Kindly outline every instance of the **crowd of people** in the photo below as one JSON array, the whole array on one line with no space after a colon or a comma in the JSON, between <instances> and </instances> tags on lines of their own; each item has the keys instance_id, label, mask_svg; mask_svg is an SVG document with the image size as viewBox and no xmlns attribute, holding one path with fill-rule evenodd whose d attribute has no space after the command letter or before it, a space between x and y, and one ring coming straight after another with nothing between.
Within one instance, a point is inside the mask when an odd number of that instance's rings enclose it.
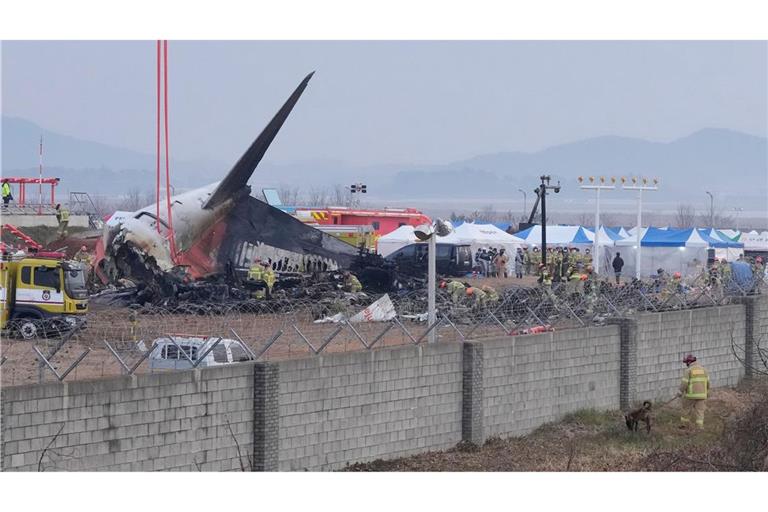
<instances>
[{"instance_id":1,"label":"crowd of people","mask_svg":"<svg viewBox=\"0 0 768 512\"><path fill-rule=\"evenodd\" d=\"M546 267L542 263L542 256L541 251L537 246L530 249L526 247L518 248L513 257L509 256L504 248L479 248L474 255L475 271L481 277L501 277L506 278L514 274L516 279L522 279L526 276L534 275L540 279L545 273L554 282L566 281L575 273L584 273L592 264L592 257L588 248L583 252L578 248L555 247L547 249Z\"/></svg>"}]
</instances>

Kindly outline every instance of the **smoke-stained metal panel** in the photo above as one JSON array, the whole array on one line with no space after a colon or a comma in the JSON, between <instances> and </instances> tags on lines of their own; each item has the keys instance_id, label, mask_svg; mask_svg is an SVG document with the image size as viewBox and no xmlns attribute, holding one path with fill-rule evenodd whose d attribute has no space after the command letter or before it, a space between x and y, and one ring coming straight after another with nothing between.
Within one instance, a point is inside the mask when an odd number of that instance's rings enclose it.
<instances>
[{"instance_id":1,"label":"smoke-stained metal panel","mask_svg":"<svg viewBox=\"0 0 768 512\"><path fill-rule=\"evenodd\" d=\"M259 258L265 260L263 255L270 252L268 248L280 250L272 253L285 257L302 259L311 258L318 258L339 268L348 268L357 253L356 249L348 244L305 224L286 213L254 198L249 196L237 204L230 213L227 219L227 232L219 252L219 263L222 269L229 262L237 265L244 255L249 259ZM257 247L243 247L243 242L247 242ZM291 264L300 265L298 260Z\"/></svg>"}]
</instances>

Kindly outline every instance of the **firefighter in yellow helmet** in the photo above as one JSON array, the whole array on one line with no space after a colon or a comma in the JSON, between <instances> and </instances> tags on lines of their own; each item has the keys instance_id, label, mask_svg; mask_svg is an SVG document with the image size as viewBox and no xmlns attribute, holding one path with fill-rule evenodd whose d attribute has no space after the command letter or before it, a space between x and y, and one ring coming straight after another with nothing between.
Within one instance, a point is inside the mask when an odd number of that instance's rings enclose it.
<instances>
[{"instance_id":1,"label":"firefighter in yellow helmet","mask_svg":"<svg viewBox=\"0 0 768 512\"><path fill-rule=\"evenodd\" d=\"M466 286L465 291L467 297L470 302L479 307L482 307L486 305L487 295L482 289L478 287Z\"/></svg>"},{"instance_id":2,"label":"firefighter in yellow helmet","mask_svg":"<svg viewBox=\"0 0 768 512\"><path fill-rule=\"evenodd\" d=\"M486 299L488 304L496 304L499 300L499 295L497 291L492 287L488 285L484 285L480 288L486 295Z\"/></svg>"},{"instance_id":3,"label":"firefighter in yellow helmet","mask_svg":"<svg viewBox=\"0 0 768 512\"><path fill-rule=\"evenodd\" d=\"M262 268L263 266L262 275L262 279L266 285L267 289L267 298L271 298L272 290L275 283L277 279L274 271L268 262L262 262Z\"/></svg>"},{"instance_id":4,"label":"firefighter in yellow helmet","mask_svg":"<svg viewBox=\"0 0 768 512\"><path fill-rule=\"evenodd\" d=\"M343 274L344 279L343 286L344 291L348 292L355 293L362 291L362 285L356 276L350 272L346 271Z\"/></svg>"},{"instance_id":5,"label":"firefighter in yellow helmet","mask_svg":"<svg viewBox=\"0 0 768 512\"><path fill-rule=\"evenodd\" d=\"M56 204L55 209L56 213L56 217L58 224L58 233L60 238L66 238L68 234L68 227L70 211L66 207L62 207L61 204Z\"/></svg>"},{"instance_id":6,"label":"firefighter in yellow helmet","mask_svg":"<svg viewBox=\"0 0 768 512\"><path fill-rule=\"evenodd\" d=\"M465 294L466 287L463 283L457 280L452 280L448 281L442 281L439 286L445 290L450 294L452 303L458 303Z\"/></svg>"},{"instance_id":7,"label":"firefighter in yellow helmet","mask_svg":"<svg viewBox=\"0 0 768 512\"><path fill-rule=\"evenodd\" d=\"M697 361L696 357L691 354L687 354L683 360L687 368L683 376L680 387L679 396L682 396L683 404L683 411L680 419L682 427L690 426L691 416L695 416L695 423L697 428L703 429L704 425L704 416L710 384L707 372Z\"/></svg>"},{"instance_id":8,"label":"firefighter in yellow helmet","mask_svg":"<svg viewBox=\"0 0 768 512\"><path fill-rule=\"evenodd\" d=\"M89 254L85 245L83 245L74 255L72 259L75 261L85 264L90 265L91 261L91 258Z\"/></svg>"}]
</instances>

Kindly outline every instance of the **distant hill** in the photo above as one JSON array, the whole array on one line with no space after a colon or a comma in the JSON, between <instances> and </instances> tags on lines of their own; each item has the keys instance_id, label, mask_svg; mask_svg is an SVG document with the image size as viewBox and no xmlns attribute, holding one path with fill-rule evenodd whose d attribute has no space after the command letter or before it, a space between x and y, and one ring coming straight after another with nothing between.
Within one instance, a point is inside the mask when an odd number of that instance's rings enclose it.
<instances>
[{"instance_id":1,"label":"distant hill","mask_svg":"<svg viewBox=\"0 0 768 512\"><path fill-rule=\"evenodd\" d=\"M86 191L95 193L120 194L134 188L152 188L156 166L155 156L127 149L76 138L50 131L24 119L2 116L2 166L4 175L36 176L38 171L38 148L40 136L44 137L44 173L62 178L62 187L68 190ZM182 189L202 185L216 180L212 176L213 169L223 176L228 167L220 163L201 161L186 161L172 160L175 181Z\"/></svg>"},{"instance_id":2,"label":"distant hill","mask_svg":"<svg viewBox=\"0 0 768 512\"><path fill-rule=\"evenodd\" d=\"M575 182L578 176L601 175L641 175L661 178L660 192L654 194L654 200L679 202L692 198L700 200L706 189L737 205L741 201L764 208L768 190L768 141L763 138L729 130L709 128L667 143L652 142L641 139L612 136L597 137L551 147L535 152L505 152L483 155L442 165L391 165L357 166L334 160L315 160L285 164L269 163L269 152L251 181L254 188L283 185L297 187L306 192L311 189L365 181L377 198L394 199L443 198L447 200L460 198L499 199L519 196L518 187L530 192L536 185L540 174L547 173L563 182L563 197L586 198ZM106 194L122 194L131 189L151 190L154 180L155 156L80 139L49 131L23 119L2 117L3 174L37 175L37 142L41 133L45 139L46 174L61 177L63 189ZM174 187L179 191L221 179L234 162L194 161L173 160L172 167Z\"/></svg>"},{"instance_id":3,"label":"distant hill","mask_svg":"<svg viewBox=\"0 0 768 512\"><path fill-rule=\"evenodd\" d=\"M545 173L563 181L563 195L581 194L576 181L577 176L621 176L638 175L661 178L661 186L656 199L699 197L707 188L724 196L747 196L761 200L764 206L768 186L768 147L766 139L729 130L705 129L668 143L657 143L639 139L610 136L593 138L551 147L535 153L512 152L480 155L473 158L441 166L423 167L400 171L389 185L389 190L418 190L422 194L448 196L459 193L474 197L485 196L490 198L507 197L514 194L517 188L533 189L538 182L538 176Z\"/></svg>"}]
</instances>

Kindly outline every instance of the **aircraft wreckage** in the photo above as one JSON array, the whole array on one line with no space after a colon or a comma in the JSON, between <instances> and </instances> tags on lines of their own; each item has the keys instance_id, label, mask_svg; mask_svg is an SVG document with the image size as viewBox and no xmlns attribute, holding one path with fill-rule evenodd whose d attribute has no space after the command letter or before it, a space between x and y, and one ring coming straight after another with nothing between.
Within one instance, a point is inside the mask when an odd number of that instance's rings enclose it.
<instances>
[{"instance_id":1,"label":"aircraft wreckage","mask_svg":"<svg viewBox=\"0 0 768 512\"><path fill-rule=\"evenodd\" d=\"M114 226L105 228L93 245L95 254L94 269L96 275L103 284L132 283L145 290L147 296L170 296L178 293L180 288L217 279L221 282L233 277L235 270L245 268L255 261L268 262L276 270L312 273L365 267L375 255L365 255L350 245L303 223L285 212L251 196L248 181L307 86L314 73L310 73L299 85L222 181L170 197L170 214L163 218L157 214L166 209L154 204L127 215ZM387 277L373 270L373 279L386 283Z\"/></svg>"}]
</instances>

